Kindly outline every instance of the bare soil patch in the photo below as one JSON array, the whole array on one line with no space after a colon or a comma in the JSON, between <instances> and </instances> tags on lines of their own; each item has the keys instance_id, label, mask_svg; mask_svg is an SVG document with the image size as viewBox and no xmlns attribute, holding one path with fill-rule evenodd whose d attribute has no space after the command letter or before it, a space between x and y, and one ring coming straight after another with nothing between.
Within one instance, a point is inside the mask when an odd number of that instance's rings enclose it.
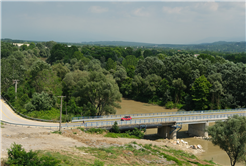
<instances>
[{"instance_id":1,"label":"bare soil patch","mask_svg":"<svg viewBox=\"0 0 246 166\"><path fill-rule=\"evenodd\" d=\"M177 112L177 109L167 109L163 106L161 106L145 103L137 101L127 99L123 98L122 99L121 103L120 101L121 109L115 109L117 110L116 113L117 115L124 114L134 114L149 113L166 112Z\"/></svg>"}]
</instances>

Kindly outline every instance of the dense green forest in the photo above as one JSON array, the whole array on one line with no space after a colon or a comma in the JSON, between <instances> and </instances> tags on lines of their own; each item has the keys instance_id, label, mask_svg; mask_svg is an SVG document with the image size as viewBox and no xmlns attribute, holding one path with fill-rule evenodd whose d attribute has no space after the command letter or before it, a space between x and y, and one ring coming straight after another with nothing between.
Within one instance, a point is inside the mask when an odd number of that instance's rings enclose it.
<instances>
[{"instance_id":1,"label":"dense green forest","mask_svg":"<svg viewBox=\"0 0 246 166\"><path fill-rule=\"evenodd\" d=\"M57 96L66 96L63 111L64 115L66 112L71 116L82 116L112 114L116 113L115 108L120 108L120 102L122 97L131 99L160 105L170 108L176 108L188 111L195 110L240 108L246 106L246 56L245 52L239 53L226 53L203 50L184 50L161 48L149 48L87 45L80 46L61 44L53 41L36 43L31 42L29 46L25 45L18 47L9 42L1 42L1 92L14 106L20 112L30 116L49 119L51 117L59 116L59 108L60 100ZM13 83L14 78L18 80L18 88L17 99L15 99L15 91ZM200 56L193 56L198 53Z\"/></svg>"}]
</instances>

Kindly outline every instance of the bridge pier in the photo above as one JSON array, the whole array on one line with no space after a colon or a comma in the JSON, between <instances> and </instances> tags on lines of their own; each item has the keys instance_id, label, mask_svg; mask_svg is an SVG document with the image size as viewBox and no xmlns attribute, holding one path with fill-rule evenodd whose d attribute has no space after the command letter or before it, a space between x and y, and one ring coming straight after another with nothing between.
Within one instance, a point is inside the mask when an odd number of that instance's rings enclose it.
<instances>
[{"instance_id":1,"label":"bridge pier","mask_svg":"<svg viewBox=\"0 0 246 166\"><path fill-rule=\"evenodd\" d=\"M157 134L161 137L163 138L174 139L176 140L177 138L177 132L176 128L173 127L173 125L166 125L168 126L163 126L158 128L158 132Z\"/></svg>"},{"instance_id":2,"label":"bridge pier","mask_svg":"<svg viewBox=\"0 0 246 166\"><path fill-rule=\"evenodd\" d=\"M204 137L208 137L208 132L206 130L209 125L209 122L205 122L207 123L192 124L189 124L188 127L188 132L189 136L195 136Z\"/></svg>"}]
</instances>

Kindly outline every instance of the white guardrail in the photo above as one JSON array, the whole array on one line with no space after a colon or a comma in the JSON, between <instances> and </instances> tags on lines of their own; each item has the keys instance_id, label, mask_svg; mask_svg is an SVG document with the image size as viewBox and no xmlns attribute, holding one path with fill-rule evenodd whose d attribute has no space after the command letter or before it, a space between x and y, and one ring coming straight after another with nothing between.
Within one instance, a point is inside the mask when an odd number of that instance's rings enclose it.
<instances>
[{"instance_id":1,"label":"white guardrail","mask_svg":"<svg viewBox=\"0 0 246 166\"><path fill-rule=\"evenodd\" d=\"M91 120L103 120L116 119L120 118L119 119L125 116L131 116L132 118L153 117L168 116L172 116L189 115L204 114L213 114L220 113L231 112L246 111L246 109L244 108L239 108L241 109L236 109L212 110L194 111L187 111L169 112L152 113L134 114L128 114L116 115L112 115L94 116L90 116L78 117L74 117L72 118L72 122L77 122Z\"/></svg>"},{"instance_id":2,"label":"white guardrail","mask_svg":"<svg viewBox=\"0 0 246 166\"><path fill-rule=\"evenodd\" d=\"M235 114L230 114L212 115L205 115L195 116L177 117L161 118L143 119L139 119L128 121L117 121L117 122L119 126L124 125L138 125L150 123L157 123L174 122L174 121L176 122L178 121L180 123L188 121L198 121L202 120L213 121L227 119L228 117L232 117L233 115L246 116L246 113L233 113ZM113 125L115 121L103 121L99 122L87 122L83 125L86 127L98 127L111 126Z\"/></svg>"}]
</instances>

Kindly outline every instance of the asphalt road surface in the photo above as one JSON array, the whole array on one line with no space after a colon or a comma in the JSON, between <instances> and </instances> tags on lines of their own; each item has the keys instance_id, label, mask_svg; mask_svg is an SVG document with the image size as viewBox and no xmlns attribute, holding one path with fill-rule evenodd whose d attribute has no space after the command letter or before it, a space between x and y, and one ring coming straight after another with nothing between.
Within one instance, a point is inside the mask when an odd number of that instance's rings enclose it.
<instances>
[{"instance_id":1,"label":"asphalt road surface","mask_svg":"<svg viewBox=\"0 0 246 166\"><path fill-rule=\"evenodd\" d=\"M1 111L0 115L0 119L5 122L6 122L19 125L23 125L28 126L26 125L35 126L52 127L59 127L59 123L42 122L26 119L22 117L15 113L3 99L1 99L0 106ZM76 125L77 126L82 125L82 123L73 123L75 124L68 123L64 123L63 122L62 127L72 127Z\"/></svg>"}]
</instances>

